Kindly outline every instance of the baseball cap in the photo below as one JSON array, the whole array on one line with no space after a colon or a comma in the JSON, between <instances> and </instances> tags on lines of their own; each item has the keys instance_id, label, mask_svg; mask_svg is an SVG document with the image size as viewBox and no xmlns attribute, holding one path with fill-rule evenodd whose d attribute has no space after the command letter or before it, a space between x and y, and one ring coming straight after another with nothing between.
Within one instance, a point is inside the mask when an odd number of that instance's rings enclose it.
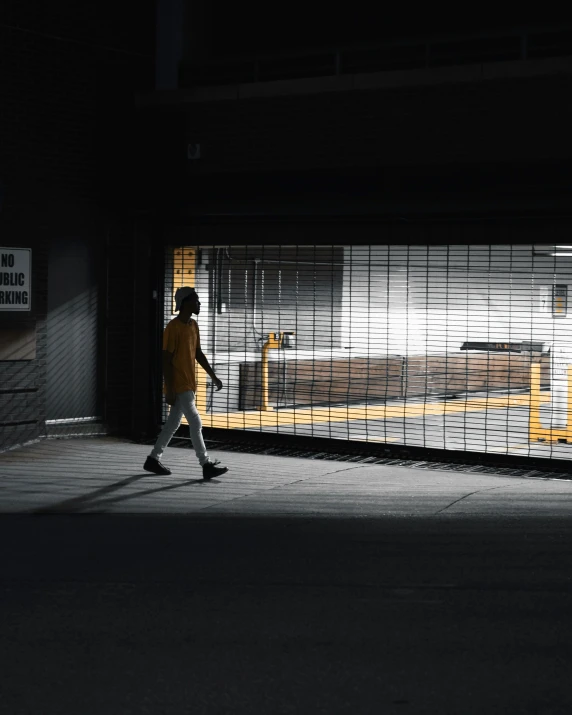
<instances>
[{"instance_id":1,"label":"baseball cap","mask_svg":"<svg viewBox=\"0 0 572 715\"><path fill-rule=\"evenodd\" d=\"M175 296L176 310L179 311L182 303L188 296L196 293L195 289L191 287L181 287L176 291Z\"/></svg>"}]
</instances>

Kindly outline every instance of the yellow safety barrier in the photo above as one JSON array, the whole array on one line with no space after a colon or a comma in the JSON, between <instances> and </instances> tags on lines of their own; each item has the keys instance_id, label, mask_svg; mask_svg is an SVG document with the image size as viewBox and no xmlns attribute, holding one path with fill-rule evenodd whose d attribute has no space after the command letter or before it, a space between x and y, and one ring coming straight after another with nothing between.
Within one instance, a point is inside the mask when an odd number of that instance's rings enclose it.
<instances>
[{"instance_id":1,"label":"yellow safety barrier","mask_svg":"<svg viewBox=\"0 0 572 715\"><path fill-rule=\"evenodd\" d=\"M567 424L565 428L546 428L542 426L540 416L540 403L547 401L546 396L541 394L540 387L541 376L540 371L541 367L539 363L533 363L531 369L530 404L529 427L529 437L530 441L544 441L549 442L568 441L572 441L572 365L568 367L567 412Z\"/></svg>"},{"instance_id":2,"label":"yellow safety barrier","mask_svg":"<svg viewBox=\"0 0 572 715\"><path fill-rule=\"evenodd\" d=\"M276 339L276 333L269 333L267 342L263 346L262 350L261 373L262 380L261 391L261 402L260 411L272 411L273 407L268 404L269 396L268 362L268 351L271 349L278 349L282 346L283 332L280 333L280 337Z\"/></svg>"},{"instance_id":3,"label":"yellow safety barrier","mask_svg":"<svg viewBox=\"0 0 572 715\"><path fill-rule=\"evenodd\" d=\"M402 402L383 405L351 407L315 407L284 409L273 411L254 410L237 412L201 414L203 426L227 429L242 429L256 427L291 425L309 425L319 423L350 422L358 420L379 420L423 417L518 407L529 407L530 395L514 395L495 398L471 398L446 402L407 404Z\"/></svg>"}]
</instances>

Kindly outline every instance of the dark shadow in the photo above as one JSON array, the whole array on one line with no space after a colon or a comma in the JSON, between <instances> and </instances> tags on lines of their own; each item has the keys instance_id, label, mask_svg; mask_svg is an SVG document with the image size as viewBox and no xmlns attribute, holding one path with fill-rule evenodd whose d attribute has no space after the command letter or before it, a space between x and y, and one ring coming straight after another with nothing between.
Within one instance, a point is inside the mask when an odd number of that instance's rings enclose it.
<instances>
[{"instance_id":1,"label":"dark shadow","mask_svg":"<svg viewBox=\"0 0 572 715\"><path fill-rule=\"evenodd\" d=\"M86 508L99 507L103 505L115 503L156 493L170 490L186 486L196 485L210 483L200 479L190 480L152 489L145 490L132 494L123 495L118 497L99 499L99 497L110 493L150 475L147 474L133 476L111 485L102 488L88 494L66 500L46 507L42 507L29 512L34 515L41 515L77 512ZM213 483L221 483L214 480L209 481Z\"/></svg>"},{"instance_id":2,"label":"dark shadow","mask_svg":"<svg viewBox=\"0 0 572 715\"><path fill-rule=\"evenodd\" d=\"M80 510L84 504L88 504L99 497L122 488L149 475L145 473L129 477L113 484L107 485L88 494L62 501L53 505L32 510L30 513L36 515L65 512Z\"/></svg>"},{"instance_id":3,"label":"dark shadow","mask_svg":"<svg viewBox=\"0 0 572 715\"><path fill-rule=\"evenodd\" d=\"M209 483L204 481L203 479L197 479L195 480L191 480L153 489L146 490L138 493L125 495L115 498L111 498L100 500L94 503L93 507L99 507L106 504L118 503L124 501L164 491L167 491L185 486L202 485ZM210 480L210 482L214 482L214 480Z\"/></svg>"}]
</instances>

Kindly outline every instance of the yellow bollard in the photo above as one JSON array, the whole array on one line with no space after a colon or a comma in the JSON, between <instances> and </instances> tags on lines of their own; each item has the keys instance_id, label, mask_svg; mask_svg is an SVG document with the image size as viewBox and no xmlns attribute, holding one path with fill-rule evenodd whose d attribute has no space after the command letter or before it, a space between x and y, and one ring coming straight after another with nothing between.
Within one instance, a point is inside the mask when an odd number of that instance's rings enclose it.
<instances>
[{"instance_id":1,"label":"yellow bollard","mask_svg":"<svg viewBox=\"0 0 572 715\"><path fill-rule=\"evenodd\" d=\"M530 398L529 429L529 441L536 441L544 436L544 429L541 424L540 417L540 402L541 404L540 391L541 367L540 363L531 363Z\"/></svg>"},{"instance_id":2,"label":"yellow bollard","mask_svg":"<svg viewBox=\"0 0 572 715\"><path fill-rule=\"evenodd\" d=\"M572 365L569 364L567 378L568 376L567 387L567 426L566 424L567 437L566 437L568 441L572 441Z\"/></svg>"},{"instance_id":3,"label":"yellow bollard","mask_svg":"<svg viewBox=\"0 0 572 715\"><path fill-rule=\"evenodd\" d=\"M540 418L540 403L543 402L540 391L540 371L541 367L539 363L531 364L530 404L529 421L529 441L557 442L560 441L572 443L572 365L568 365L567 376L567 420L566 427L559 429L546 428L542 426Z\"/></svg>"},{"instance_id":4,"label":"yellow bollard","mask_svg":"<svg viewBox=\"0 0 572 715\"><path fill-rule=\"evenodd\" d=\"M260 411L272 411L273 407L269 406L268 401L269 397L268 376L268 351L271 349L276 349L281 347L281 338L280 340L276 338L276 333L269 333L268 339L262 349L262 356L261 371L262 375L261 396L261 402Z\"/></svg>"}]
</instances>

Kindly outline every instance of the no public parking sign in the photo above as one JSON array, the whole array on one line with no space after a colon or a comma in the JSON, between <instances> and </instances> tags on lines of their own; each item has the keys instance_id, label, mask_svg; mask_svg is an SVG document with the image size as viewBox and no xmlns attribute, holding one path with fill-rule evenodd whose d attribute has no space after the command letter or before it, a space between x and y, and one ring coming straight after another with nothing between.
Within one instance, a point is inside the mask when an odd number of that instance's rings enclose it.
<instances>
[{"instance_id":1,"label":"no public parking sign","mask_svg":"<svg viewBox=\"0 0 572 715\"><path fill-rule=\"evenodd\" d=\"M31 311L31 248L8 248L0 247L0 311Z\"/></svg>"}]
</instances>

